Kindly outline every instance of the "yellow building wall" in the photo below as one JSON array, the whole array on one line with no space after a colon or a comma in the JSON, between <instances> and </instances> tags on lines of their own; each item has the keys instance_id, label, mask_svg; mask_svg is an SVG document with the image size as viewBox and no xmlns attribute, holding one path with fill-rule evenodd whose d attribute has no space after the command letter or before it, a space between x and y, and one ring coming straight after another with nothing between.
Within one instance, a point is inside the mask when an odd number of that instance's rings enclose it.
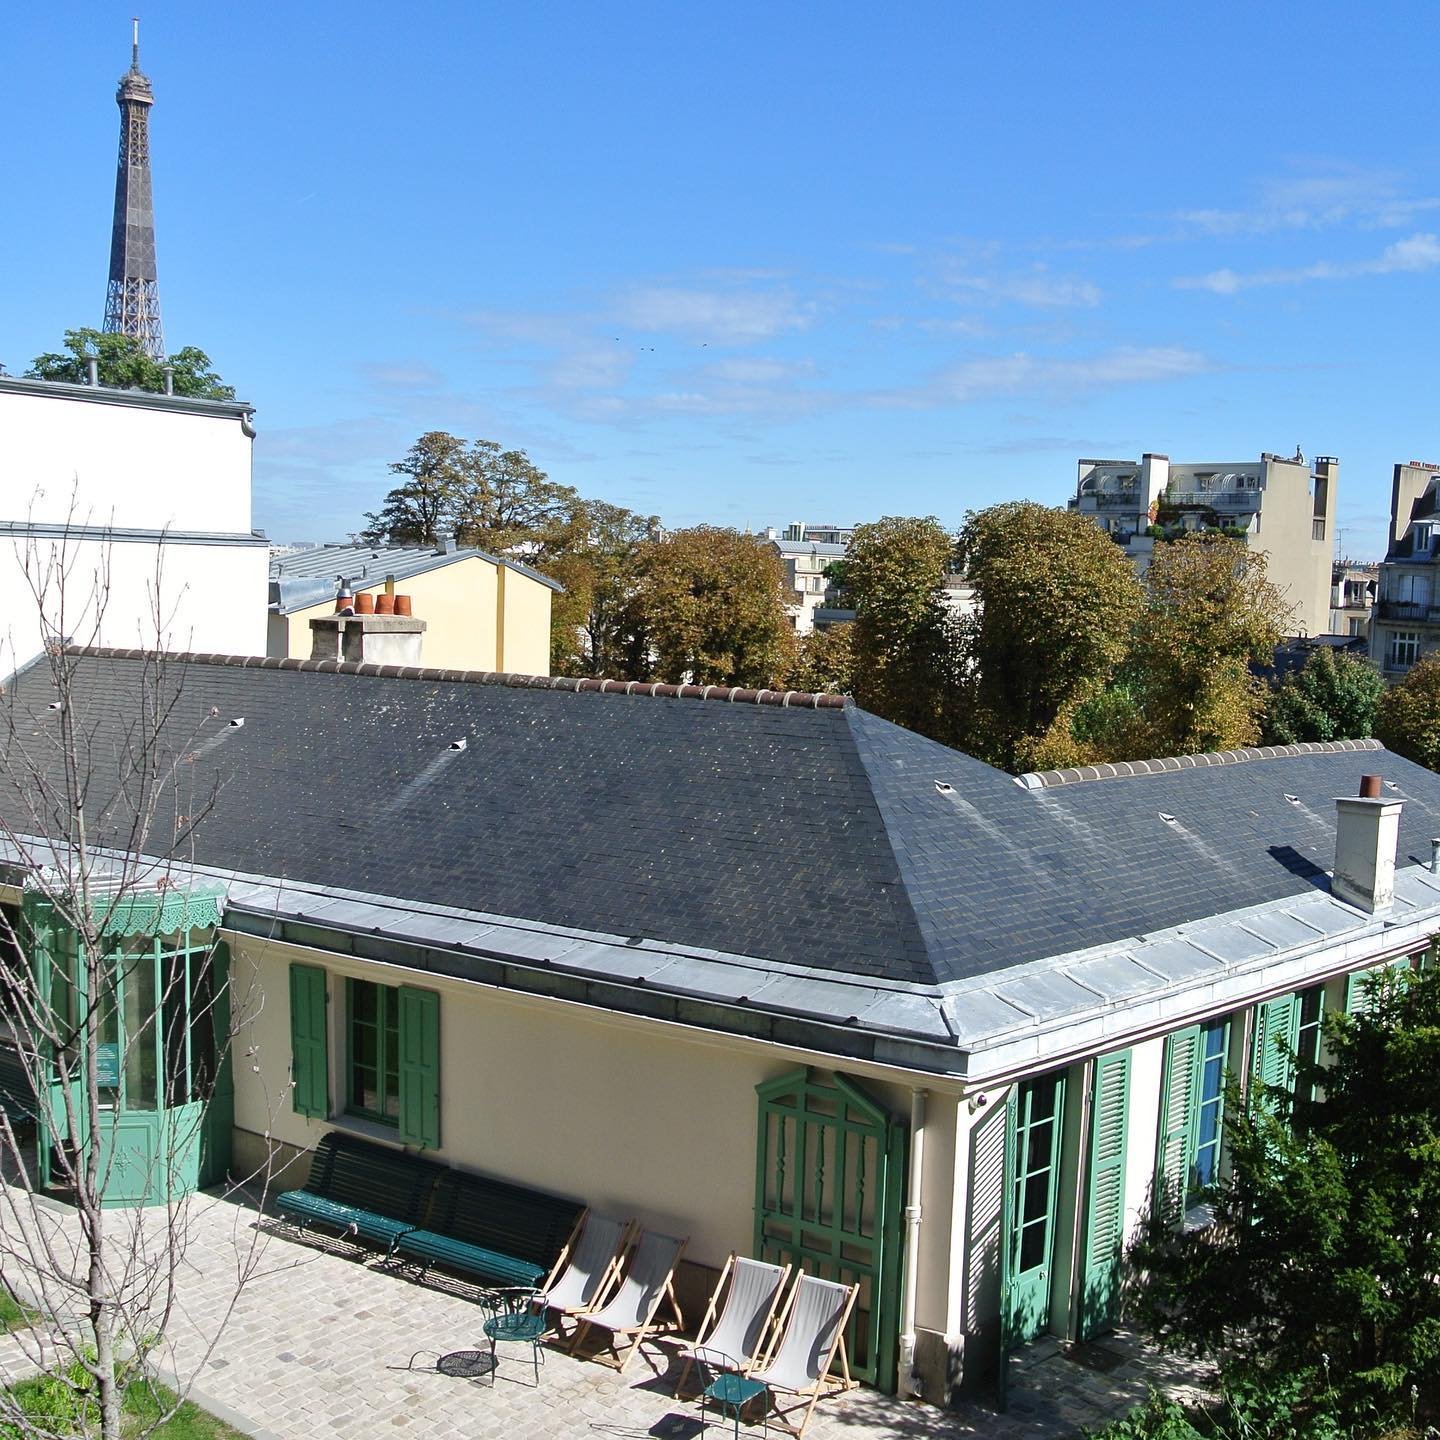
<instances>
[{"instance_id":1,"label":"yellow building wall","mask_svg":"<svg viewBox=\"0 0 1440 1440\"><path fill-rule=\"evenodd\" d=\"M688 1260L718 1268L732 1249L749 1254L753 1240L758 1100L755 1087L807 1063L830 1069L828 1062L788 1049L487 987L250 937L232 938L238 1055L252 1058L235 1066L236 1160L254 1165L268 1135L289 1146L311 1148L334 1126L380 1137L384 1132L352 1119L321 1121L294 1114L285 1084L290 1062L289 963L319 964L330 971L331 1105L337 1115L344 1095L344 976L431 988L441 994L440 1160L577 1198L608 1213L632 1216L667 1233L689 1236ZM921 1243L919 1324L944 1329L951 1245L949 1209L956 1111L954 1099L932 1093ZM904 1124L910 1112L910 1089L841 1063L837 1065Z\"/></svg>"},{"instance_id":2,"label":"yellow building wall","mask_svg":"<svg viewBox=\"0 0 1440 1440\"><path fill-rule=\"evenodd\" d=\"M420 662L425 666L549 675L551 588L513 569L504 568L503 626L496 563L470 556L396 583L396 591L411 596L413 615L426 622ZM283 617L271 628L269 653L307 659L311 652L310 619L334 613L333 599ZM384 593L383 579L359 588L370 594Z\"/></svg>"}]
</instances>

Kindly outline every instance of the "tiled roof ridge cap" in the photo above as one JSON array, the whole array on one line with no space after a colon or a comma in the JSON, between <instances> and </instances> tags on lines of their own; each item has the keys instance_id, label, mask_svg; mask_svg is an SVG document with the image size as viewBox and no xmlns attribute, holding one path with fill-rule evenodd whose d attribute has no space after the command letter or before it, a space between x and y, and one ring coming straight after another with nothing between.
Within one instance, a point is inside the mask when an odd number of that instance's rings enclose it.
<instances>
[{"instance_id":1,"label":"tiled roof ridge cap","mask_svg":"<svg viewBox=\"0 0 1440 1440\"><path fill-rule=\"evenodd\" d=\"M1016 783L1029 790L1053 788L1085 781L1170 772L1183 769L1230 765L1257 760L1284 758L1307 754L1381 750L1385 748L1379 740L1369 738L1256 747L1161 758L1110 763L1021 774L1015 777Z\"/></svg>"},{"instance_id":2,"label":"tiled roof ridge cap","mask_svg":"<svg viewBox=\"0 0 1440 1440\"><path fill-rule=\"evenodd\" d=\"M734 687L589 678L537 676L525 674L288 657L250 656L202 652L173 652L163 656L169 662L212 665L240 668L317 672L567 691L571 692L640 695L656 698L697 699L793 708L844 709L848 698L839 694ZM133 648L90 646L65 646L66 655L147 660L156 658L155 651Z\"/></svg>"}]
</instances>

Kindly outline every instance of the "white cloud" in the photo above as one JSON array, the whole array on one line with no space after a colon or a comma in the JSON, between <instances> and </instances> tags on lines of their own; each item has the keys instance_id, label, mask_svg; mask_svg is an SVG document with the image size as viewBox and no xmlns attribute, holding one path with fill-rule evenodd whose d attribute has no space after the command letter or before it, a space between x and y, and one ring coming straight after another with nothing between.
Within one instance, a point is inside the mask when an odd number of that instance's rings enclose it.
<instances>
[{"instance_id":1,"label":"white cloud","mask_svg":"<svg viewBox=\"0 0 1440 1440\"><path fill-rule=\"evenodd\" d=\"M1206 356L1181 346L1163 347L1123 347L1091 357L1065 358L1039 356L1023 353L970 360L944 370L921 388L877 394L875 403L905 408L931 408L946 404L962 404L994 397L1027 395L1066 396L1092 390L1181 379L1213 371L1216 367Z\"/></svg>"},{"instance_id":2,"label":"white cloud","mask_svg":"<svg viewBox=\"0 0 1440 1440\"><path fill-rule=\"evenodd\" d=\"M1417 214L1440 209L1440 197L1406 195L1399 176L1392 172L1343 167L1329 173L1272 179L1259 183L1256 204L1241 209L1203 208L1178 212L1174 217L1187 231L1224 238L1270 234L1290 230L1318 230L1353 224L1365 228L1397 228L1412 222Z\"/></svg>"},{"instance_id":3,"label":"white cloud","mask_svg":"<svg viewBox=\"0 0 1440 1440\"><path fill-rule=\"evenodd\" d=\"M1440 238L1432 233L1417 233L1390 245L1376 258L1345 262L1319 261L1303 267L1276 268L1246 273L1224 268L1202 275L1176 278L1174 288L1206 290L1219 295L1232 295L1245 289L1401 273L1421 273L1440 266Z\"/></svg>"},{"instance_id":4,"label":"white cloud","mask_svg":"<svg viewBox=\"0 0 1440 1440\"><path fill-rule=\"evenodd\" d=\"M942 265L942 282L956 298L973 297L996 302L1008 302L1039 308L1077 307L1092 308L1099 304L1102 295L1099 287L1088 280L1053 274L1043 265L1025 271L1006 273L986 273L974 270L964 262L951 260Z\"/></svg>"},{"instance_id":5,"label":"white cloud","mask_svg":"<svg viewBox=\"0 0 1440 1440\"><path fill-rule=\"evenodd\" d=\"M647 333L672 333L712 343L744 344L807 328L815 318L815 306L798 303L789 290L714 290L664 286L639 287L620 297L615 309L616 323Z\"/></svg>"}]
</instances>

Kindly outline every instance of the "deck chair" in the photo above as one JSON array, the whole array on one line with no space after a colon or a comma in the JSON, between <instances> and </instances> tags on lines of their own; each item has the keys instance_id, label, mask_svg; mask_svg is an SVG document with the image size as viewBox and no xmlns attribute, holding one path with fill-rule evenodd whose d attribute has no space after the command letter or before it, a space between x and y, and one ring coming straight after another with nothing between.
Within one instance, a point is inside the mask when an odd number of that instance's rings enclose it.
<instances>
[{"instance_id":1,"label":"deck chair","mask_svg":"<svg viewBox=\"0 0 1440 1440\"><path fill-rule=\"evenodd\" d=\"M634 1226L634 1221L620 1220L588 1210L582 1214L542 1288L547 1296L547 1309L558 1314L553 1328L557 1333L564 1318L601 1305L617 1276Z\"/></svg>"},{"instance_id":2,"label":"deck chair","mask_svg":"<svg viewBox=\"0 0 1440 1440\"><path fill-rule=\"evenodd\" d=\"M800 1273L781 1321L781 1331L772 1343L760 1367L751 1371L750 1378L767 1386L777 1424L796 1437L802 1436L818 1400L827 1389L850 1389L857 1383L850 1379L843 1333L859 1292L859 1284L845 1285ZM843 1378L836 1379L828 1374L838 1350ZM793 1395L798 1402L782 1409L776 1391ZM797 1427L786 1417L804 1409Z\"/></svg>"},{"instance_id":3,"label":"deck chair","mask_svg":"<svg viewBox=\"0 0 1440 1440\"><path fill-rule=\"evenodd\" d=\"M773 1320L791 1272L791 1265L777 1265L737 1256L733 1251L726 1261L693 1344L687 1347L675 1394L683 1397L686 1380L701 1350L710 1364L723 1364L745 1375L760 1360L767 1345ZM723 1308L719 1307L722 1292L726 1294Z\"/></svg>"},{"instance_id":4,"label":"deck chair","mask_svg":"<svg viewBox=\"0 0 1440 1440\"><path fill-rule=\"evenodd\" d=\"M654 1325L654 1318L662 1300L668 1296L675 1315L677 1328L683 1328L683 1319L673 1291L673 1278L687 1241L643 1230L632 1248L620 1286L601 1308L580 1314L570 1352L574 1355L591 1327L610 1331L614 1361L609 1361L622 1373ZM618 1347L621 1339L634 1337L622 1358Z\"/></svg>"}]
</instances>

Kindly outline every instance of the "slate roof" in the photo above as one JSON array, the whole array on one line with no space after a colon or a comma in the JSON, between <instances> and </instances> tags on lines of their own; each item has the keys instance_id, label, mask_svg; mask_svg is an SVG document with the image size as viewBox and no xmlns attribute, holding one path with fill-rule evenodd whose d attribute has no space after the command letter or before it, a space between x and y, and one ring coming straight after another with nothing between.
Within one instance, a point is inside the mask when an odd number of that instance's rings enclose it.
<instances>
[{"instance_id":1,"label":"slate roof","mask_svg":"<svg viewBox=\"0 0 1440 1440\"><path fill-rule=\"evenodd\" d=\"M337 580L342 577L361 589L375 588L392 575L397 583L447 565L474 558L505 566L556 591L564 589L558 582L521 563L471 547L444 549L433 546L350 545L326 544L275 556L270 561L270 603L279 614L287 614L333 599L338 592Z\"/></svg>"},{"instance_id":2,"label":"slate roof","mask_svg":"<svg viewBox=\"0 0 1440 1440\"><path fill-rule=\"evenodd\" d=\"M696 947L901 987L939 987L1323 888L1333 853L1334 796L1357 794L1360 774L1379 771L1404 806L1399 863L1428 860L1430 836L1440 833L1440 777L1382 750L1319 751L1031 789L988 765L893 726L851 705L791 706L404 677L325 661L198 661L172 667L184 684L166 733L184 774L183 793L158 811L192 813L218 783L214 807L194 838L194 860L207 867L582 930ZM138 704L147 661L115 651L75 656L75 717L93 736L92 812L98 814ZM35 665L12 686L20 744L56 724L48 668ZM26 830L24 801L0 779L0 810L15 829ZM119 840L126 820L118 810L108 822Z\"/></svg>"}]
</instances>

